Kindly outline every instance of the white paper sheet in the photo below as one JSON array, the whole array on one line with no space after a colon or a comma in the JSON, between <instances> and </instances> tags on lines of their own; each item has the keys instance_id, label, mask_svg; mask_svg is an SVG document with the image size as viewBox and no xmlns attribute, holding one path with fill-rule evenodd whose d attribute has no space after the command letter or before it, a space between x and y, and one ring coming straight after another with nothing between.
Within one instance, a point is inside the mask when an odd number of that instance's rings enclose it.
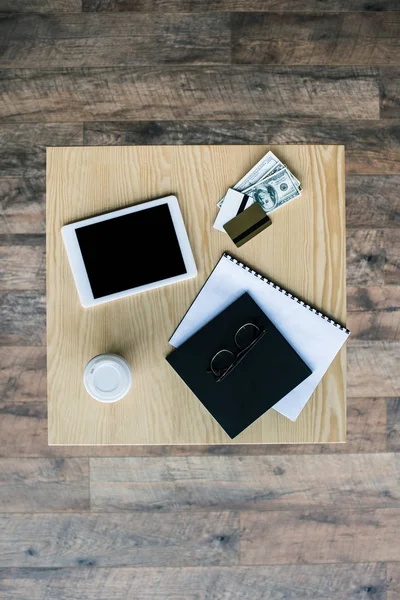
<instances>
[{"instance_id":1,"label":"white paper sheet","mask_svg":"<svg viewBox=\"0 0 400 600\"><path fill-rule=\"evenodd\" d=\"M255 301L310 368L313 374L309 377L277 403L273 408L294 422L299 415L332 361L348 337L349 332L332 321L276 286L270 283L250 269L228 255L224 254L172 336L169 344L178 347L244 293L248 292ZM268 371L268 358L266 357L266 375Z\"/></svg>"}]
</instances>

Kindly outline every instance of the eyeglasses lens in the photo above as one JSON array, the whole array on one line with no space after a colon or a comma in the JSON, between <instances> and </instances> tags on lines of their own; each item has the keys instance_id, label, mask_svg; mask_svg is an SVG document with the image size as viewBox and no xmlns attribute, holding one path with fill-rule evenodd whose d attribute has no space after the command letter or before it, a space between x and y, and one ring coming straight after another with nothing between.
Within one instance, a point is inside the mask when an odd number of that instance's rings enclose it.
<instances>
[{"instance_id":1,"label":"eyeglasses lens","mask_svg":"<svg viewBox=\"0 0 400 600\"><path fill-rule=\"evenodd\" d=\"M246 348L252 344L259 335L260 331L258 327L252 324L246 324L240 328L237 332L235 336L235 341L239 349L242 350Z\"/></svg>"},{"instance_id":2,"label":"eyeglasses lens","mask_svg":"<svg viewBox=\"0 0 400 600\"><path fill-rule=\"evenodd\" d=\"M214 374L218 377L222 376L229 368L233 364L235 357L233 353L227 350L222 350L216 354L213 358L211 362L211 368Z\"/></svg>"}]
</instances>

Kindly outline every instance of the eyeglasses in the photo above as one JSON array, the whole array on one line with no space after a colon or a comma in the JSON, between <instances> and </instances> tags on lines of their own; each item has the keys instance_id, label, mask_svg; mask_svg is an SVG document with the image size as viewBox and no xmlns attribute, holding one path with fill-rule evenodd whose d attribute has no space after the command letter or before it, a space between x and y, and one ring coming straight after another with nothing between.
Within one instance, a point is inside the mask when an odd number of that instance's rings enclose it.
<instances>
[{"instance_id":1,"label":"eyeglasses","mask_svg":"<svg viewBox=\"0 0 400 600\"><path fill-rule=\"evenodd\" d=\"M234 340L239 352L235 353L227 349L221 349L213 356L210 362L210 369L206 372L214 374L217 383L223 381L244 358L247 354L265 334L265 330L262 330L254 324L249 322L241 326L235 333Z\"/></svg>"}]
</instances>

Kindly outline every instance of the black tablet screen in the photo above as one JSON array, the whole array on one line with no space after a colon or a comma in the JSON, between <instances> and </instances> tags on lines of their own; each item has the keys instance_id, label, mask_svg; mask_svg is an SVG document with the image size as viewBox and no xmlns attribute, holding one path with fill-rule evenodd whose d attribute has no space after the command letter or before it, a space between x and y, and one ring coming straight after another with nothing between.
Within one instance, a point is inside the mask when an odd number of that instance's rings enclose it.
<instances>
[{"instance_id":1,"label":"black tablet screen","mask_svg":"<svg viewBox=\"0 0 400 600\"><path fill-rule=\"evenodd\" d=\"M94 298L98 298L186 273L185 267L168 205L163 204L156 207L146 209L76 229L76 234Z\"/></svg>"}]
</instances>

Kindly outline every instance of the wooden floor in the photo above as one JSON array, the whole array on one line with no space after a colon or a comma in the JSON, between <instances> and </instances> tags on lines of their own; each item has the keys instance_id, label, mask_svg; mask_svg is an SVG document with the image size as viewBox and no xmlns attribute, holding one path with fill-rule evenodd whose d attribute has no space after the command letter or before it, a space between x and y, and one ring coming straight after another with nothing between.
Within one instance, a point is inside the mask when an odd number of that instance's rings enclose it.
<instances>
[{"instance_id":1,"label":"wooden floor","mask_svg":"<svg viewBox=\"0 0 400 600\"><path fill-rule=\"evenodd\" d=\"M399 600L400 593L400 299L400 0L82 0L22 0L0 0L0 600L65 600L318 600ZM348 345L348 444L328 446L48 448L46 425L45 272L45 148L54 144L317 143L346 144L348 325L353 332Z\"/></svg>"}]
</instances>

